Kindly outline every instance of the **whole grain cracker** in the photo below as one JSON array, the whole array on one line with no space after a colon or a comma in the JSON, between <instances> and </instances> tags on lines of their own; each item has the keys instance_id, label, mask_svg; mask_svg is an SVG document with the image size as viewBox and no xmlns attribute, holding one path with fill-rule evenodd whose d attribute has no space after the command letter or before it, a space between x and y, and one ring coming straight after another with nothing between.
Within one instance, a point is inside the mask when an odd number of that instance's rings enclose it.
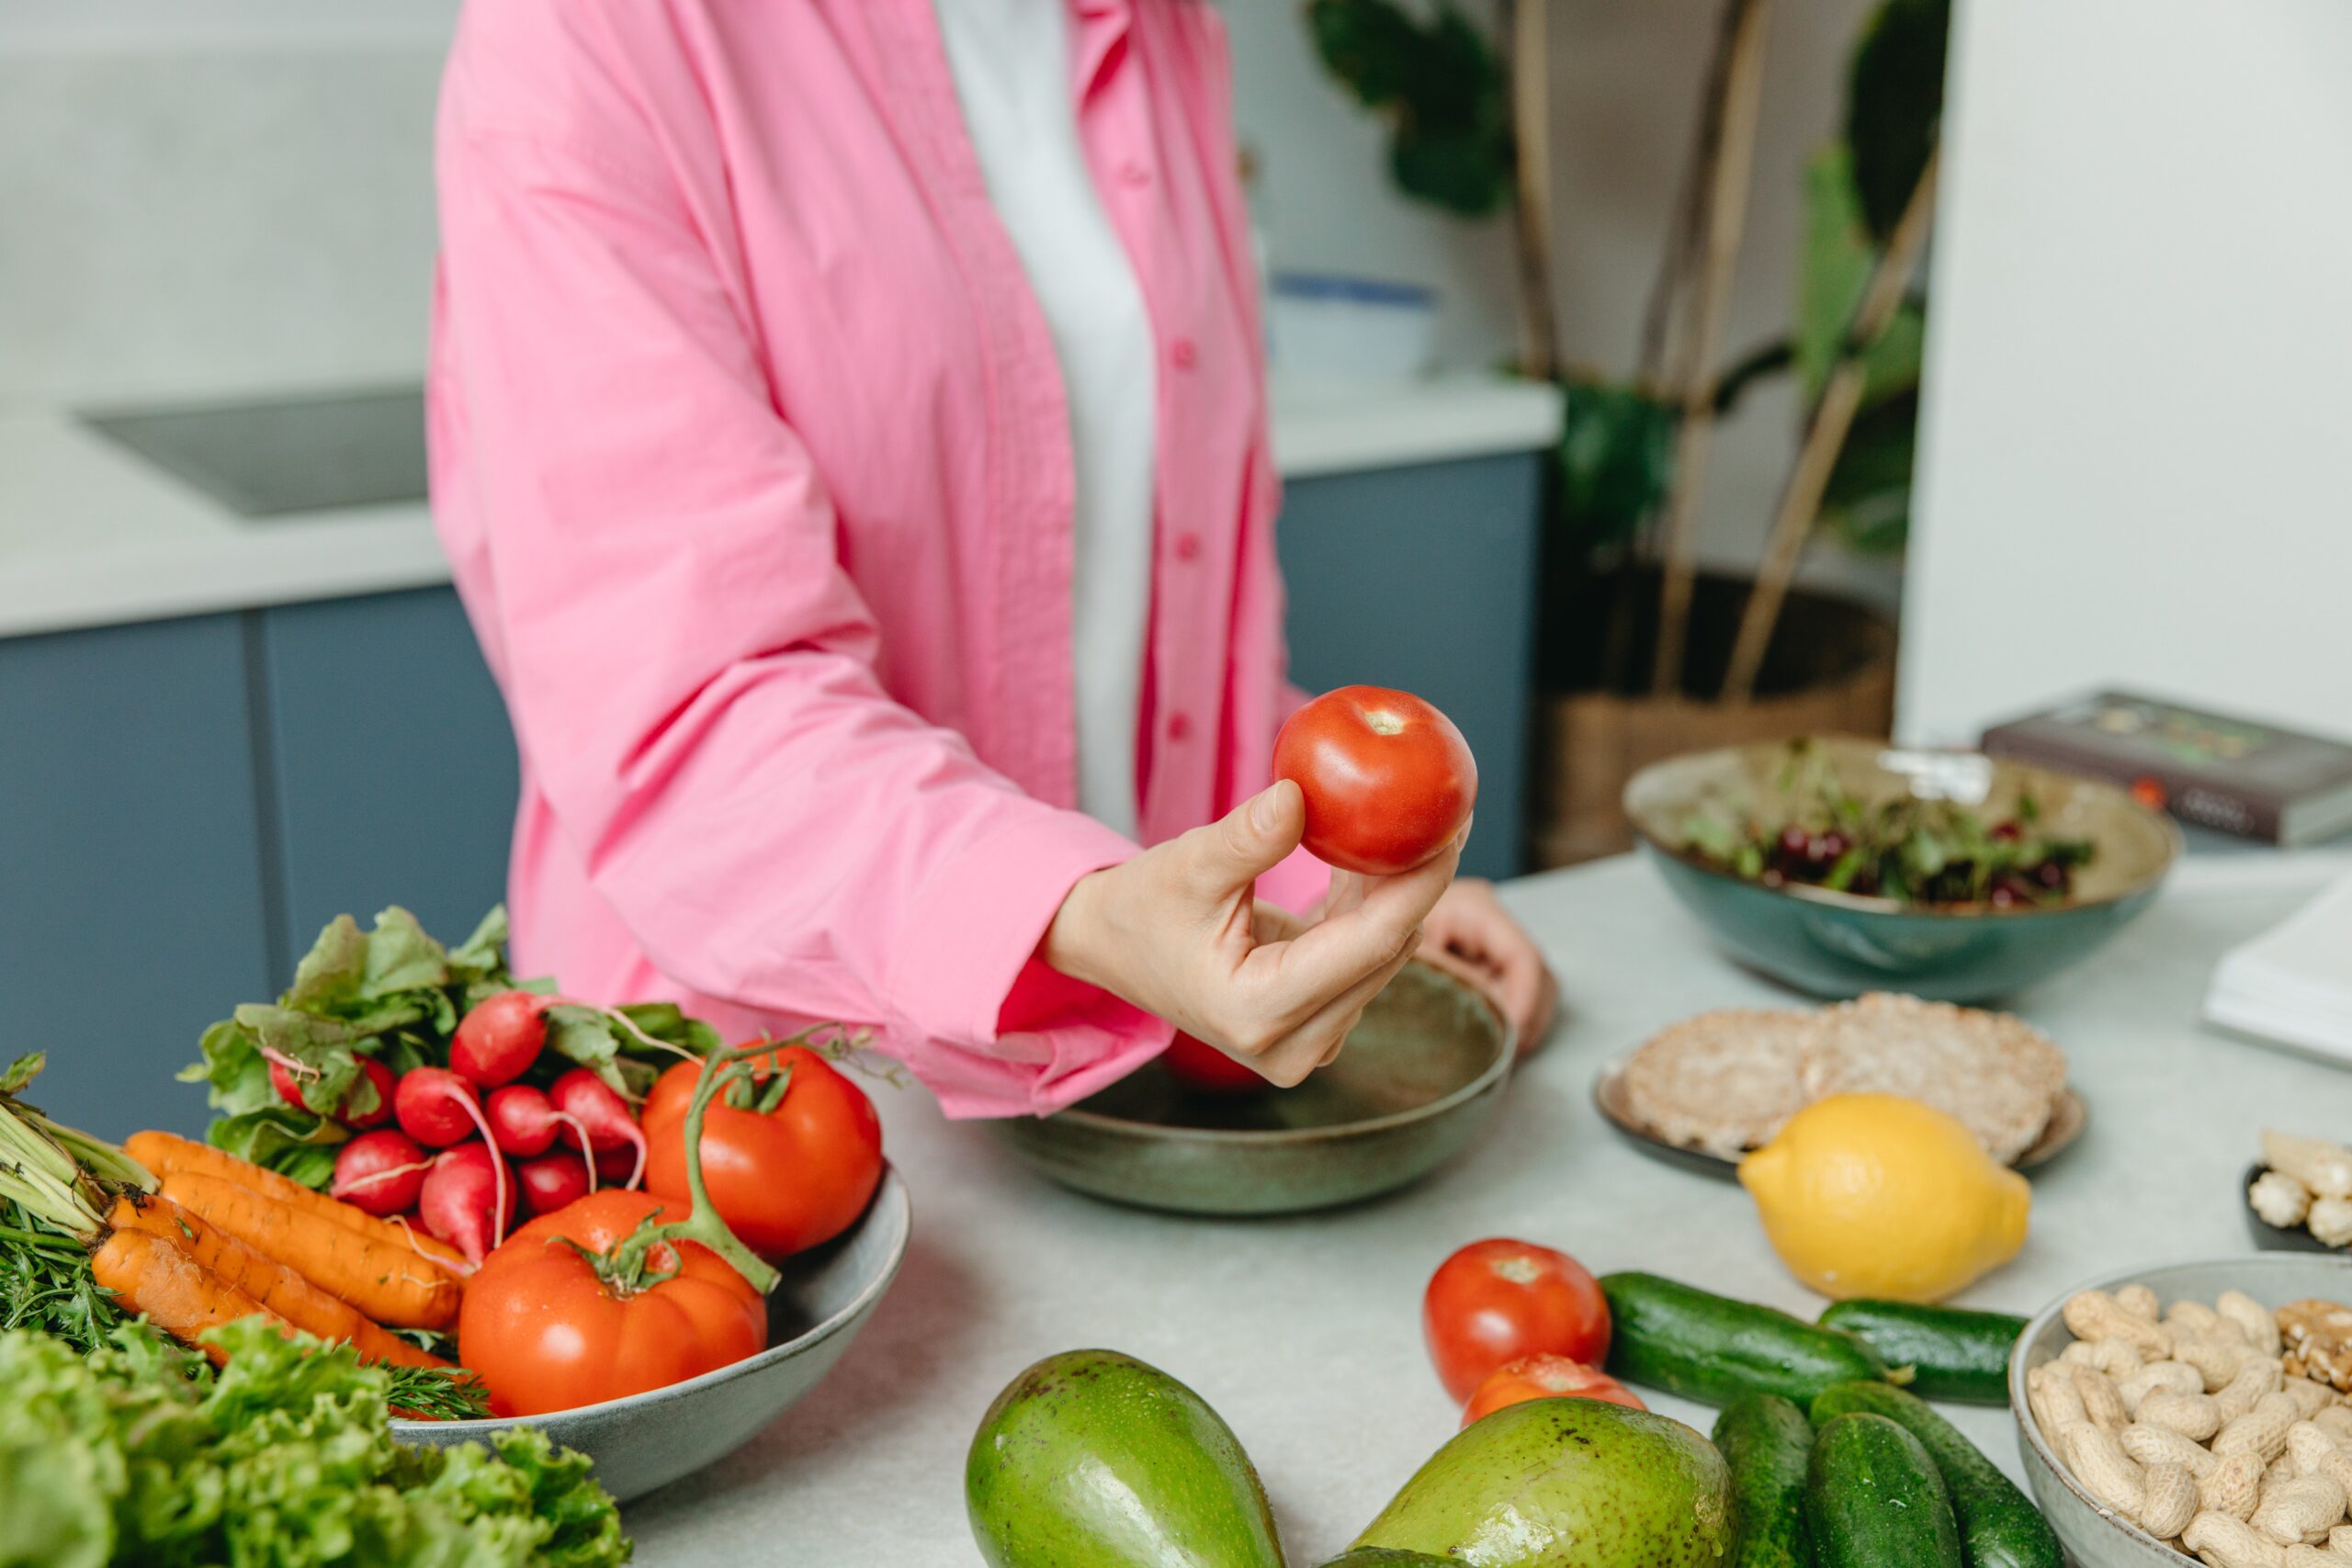
<instances>
[{"instance_id":1,"label":"whole grain cracker","mask_svg":"<svg viewBox=\"0 0 2352 1568\"><path fill-rule=\"evenodd\" d=\"M1626 1107L1642 1124L1668 1142L1731 1159L1770 1140L1805 1102L1799 1069L1815 1016L1807 1011L1728 1009L1700 1014L1671 1026L1644 1043L1627 1059L1619 1082Z\"/></svg>"},{"instance_id":2,"label":"whole grain cracker","mask_svg":"<svg viewBox=\"0 0 2352 1568\"><path fill-rule=\"evenodd\" d=\"M1804 1046L1799 1074L1806 1102L1839 1093L1883 1093L1911 1098L1960 1119L1995 1159L2008 1164L2032 1145L2047 1125L2066 1081L2066 1061L2056 1044L2015 1017L1894 994L1872 993L1821 1011Z\"/></svg>"}]
</instances>

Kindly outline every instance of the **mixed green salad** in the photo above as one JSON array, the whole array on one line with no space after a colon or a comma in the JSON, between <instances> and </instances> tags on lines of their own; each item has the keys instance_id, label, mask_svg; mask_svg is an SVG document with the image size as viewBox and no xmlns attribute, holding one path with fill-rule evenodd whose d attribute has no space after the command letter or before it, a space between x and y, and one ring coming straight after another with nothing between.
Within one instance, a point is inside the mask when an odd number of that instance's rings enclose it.
<instances>
[{"instance_id":1,"label":"mixed green salad","mask_svg":"<svg viewBox=\"0 0 2352 1568\"><path fill-rule=\"evenodd\" d=\"M2058 904L2072 897L2075 874L2095 857L2091 840L2053 835L2041 827L2040 804L2030 793L2019 795L2013 813L1991 819L1953 800L1904 796L1871 804L1844 789L1822 759L1808 749L1794 749L1780 786L1796 807L1774 817L1705 810L1693 813L1684 826L1684 852L1715 868L1770 887L1798 884L1924 906L1979 906L2011 908Z\"/></svg>"}]
</instances>

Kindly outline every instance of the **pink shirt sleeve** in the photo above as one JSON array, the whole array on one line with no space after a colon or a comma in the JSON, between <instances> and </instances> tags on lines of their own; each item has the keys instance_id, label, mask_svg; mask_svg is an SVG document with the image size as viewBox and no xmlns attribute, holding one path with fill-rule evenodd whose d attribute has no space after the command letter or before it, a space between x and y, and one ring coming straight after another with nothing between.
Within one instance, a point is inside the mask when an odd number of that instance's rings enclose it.
<instances>
[{"instance_id":1,"label":"pink shirt sleeve","mask_svg":"<svg viewBox=\"0 0 2352 1568\"><path fill-rule=\"evenodd\" d=\"M978 760L963 739L893 702L877 676L875 621L838 558L833 506L807 451L775 409L743 323L677 195L655 176L526 137L477 130L443 138L443 310L454 330L492 588L469 606L494 661L529 767L596 888L665 975L695 990L778 1014L871 1023L955 1114L1053 1109L1127 1070L1165 1045L1167 1027L1113 998L1044 971L1032 953L1067 890L1081 874L1135 853L1134 844L1087 818L1033 800Z\"/></svg>"}]
</instances>

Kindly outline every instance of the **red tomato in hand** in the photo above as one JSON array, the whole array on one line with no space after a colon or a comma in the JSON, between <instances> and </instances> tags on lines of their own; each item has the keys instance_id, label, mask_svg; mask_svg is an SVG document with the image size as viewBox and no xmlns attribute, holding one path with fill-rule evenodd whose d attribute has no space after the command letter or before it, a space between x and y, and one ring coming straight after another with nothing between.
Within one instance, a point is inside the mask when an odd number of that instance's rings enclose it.
<instances>
[{"instance_id":1,"label":"red tomato in hand","mask_svg":"<svg viewBox=\"0 0 2352 1568\"><path fill-rule=\"evenodd\" d=\"M1409 694L1371 686L1349 686L1323 694L1302 706L1283 724L1275 742L1274 776L1297 782L1306 798L1305 848L1332 866L1364 874L1391 874L1411 870L1439 853L1461 830L1472 814L1478 782L1474 757L1457 728L1436 707Z\"/></svg>"},{"instance_id":2,"label":"red tomato in hand","mask_svg":"<svg viewBox=\"0 0 2352 1568\"><path fill-rule=\"evenodd\" d=\"M1236 1095L1270 1089L1275 1087L1245 1064L1180 1030L1160 1060L1171 1077L1185 1088L1204 1094Z\"/></svg>"},{"instance_id":3,"label":"red tomato in hand","mask_svg":"<svg viewBox=\"0 0 2352 1568\"><path fill-rule=\"evenodd\" d=\"M767 1325L764 1301L733 1267L697 1243L662 1244L650 1257L654 1273L676 1264L675 1275L627 1295L605 1282L573 1246L601 1254L629 1235L649 1213L682 1220L686 1206L641 1192L608 1189L527 1223L491 1254L467 1285L458 1324L459 1359L481 1377L497 1416L528 1416L576 1407L670 1385L752 1355L765 1346Z\"/></svg>"},{"instance_id":4,"label":"red tomato in hand","mask_svg":"<svg viewBox=\"0 0 2352 1568\"><path fill-rule=\"evenodd\" d=\"M1550 1353L1590 1365L1602 1363L1610 1342L1610 1316L1605 1298L1594 1277L1567 1254L1530 1243L1500 1238L1475 1242L1451 1256L1431 1277L1422 1306L1425 1337L1442 1384L1456 1401L1467 1400L1487 1376L1506 1363L1535 1353Z\"/></svg>"},{"instance_id":5,"label":"red tomato in hand","mask_svg":"<svg viewBox=\"0 0 2352 1568\"><path fill-rule=\"evenodd\" d=\"M1518 1359L1498 1369L1478 1385L1463 1413L1462 1426L1465 1427L1504 1406L1543 1398L1577 1397L1605 1401L1635 1409L1647 1409L1642 1401L1615 1379L1587 1365L1562 1356L1540 1353Z\"/></svg>"},{"instance_id":6,"label":"red tomato in hand","mask_svg":"<svg viewBox=\"0 0 2352 1568\"><path fill-rule=\"evenodd\" d=\"M707 1190L721 1216L745 1245L771 1262L841 1235L863 1213L882 1175L881 1129L872 1104L864 1092L817 1053L797 1045L750 1060L756 1077L751 1085L737 1084L708 1105L703 1130L701 1158ZM639 1122L650 1142L645 1188L684 1203L689 1201L684 1124L701 1070L700 1062L682 1062L664 1072L645 1101ZM791 1075L781 1100L765 1113L753 1108L779 1064Z\"/></svg>"}]
</instances>

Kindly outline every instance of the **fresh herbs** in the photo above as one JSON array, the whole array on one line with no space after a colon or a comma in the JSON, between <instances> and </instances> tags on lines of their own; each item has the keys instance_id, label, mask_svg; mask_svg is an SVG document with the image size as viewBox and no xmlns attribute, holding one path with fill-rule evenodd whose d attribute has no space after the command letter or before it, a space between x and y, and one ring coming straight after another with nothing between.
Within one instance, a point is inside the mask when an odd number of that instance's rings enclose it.
<instances>
[{"instance_id":1,"label":"fresh herbs","mask_svg":"<svg viewBox=\"0 0 2352 1568\"><path fill-rule=\"evenodd\" d=\"M91 1277L87 1249L105 1230L105 1214L118 1194L152 1190L153 1179L114 1146L53 1122L19 1098L44 1066L45 1054L32 1053L17 1058L0 1077L0 1327L33 1329L51 1335L85 1352L103 1346L126 1319L111 1297Z\"/></svg>"},{"instance_id":2,"label":"fresh herbs","mask_svg":"<svg viewBox=\"0 0 2352 1568\"><path fill-rule=\"evenodd\" d=\"M207 1135L215 1145L317 1189L327 1186L351 1123L380 1111L380 1091L361 1070L362 1059L375 1058L397 1077L419 1066L447 1066L450 1037L463 1013L492 994L512 988L548 993L551 982L515 979L507 967L505 911L494 908L463 943L446 950L402 908L384 909L367 932L347 914L328 924L299 967L292 986L274 1003L247 1003L204 1032L200 1061L182 1072L184 1081L207 1081L216 1117ZM562 1059L590 1068L620 1094L637 1099L656 1077L655 1059L706 1053L718 1043L715 1032L667 1002L605 1009L565 1001L547 1010L547 1043Z\"/></svg>"},{"instance_id":3,"label":"fresh herbs","mask_svg":"<svg viewBox=\"0 0 2352 1568\"><path fill-rule=\"evenodd\" d=\"M424 1563L597 1568L627 1562L631 1552L614 1501L592 1477L588 1460L525 1427L501 1431L484 1445L412 1450L392 1440L389 1414L406 1395L395 1373L362 1365L350 1348L281 1338L260 1321L245 1320L211 1332L229 1359L218 1373L191 1354L130 1333L85 1357L58 1340L17 1330L0 1334L0 1562L79 1568L133 1563L163 1568L229 1563L348 1566Z\"/></svg>"},{"instance_id":4,"label":"fresh herbs","mask_svg":"<svg viewBox=\"0 0 2352 1568\"><path fill-rule=\"evenodd\" d=\"M2030 794L2020 795L2013 813L1992 822L1953 800L1902 796L1871 804L1843 788L1817 751L1800 746L1792 749L1791 771L1780 783L1800 803L1785 818L1767 822L1752 813L1732 820L1713 812L1696 812L1684 826L1685 852L1732 874L1770 886L1801 884L1921 906L1974 906L2009 909L2061 903L2072 895L2075 872L2091 862L2096 848L2090 840L2053 836L2041 827L2039 803Z\"/></svg>"}]
</instances>

